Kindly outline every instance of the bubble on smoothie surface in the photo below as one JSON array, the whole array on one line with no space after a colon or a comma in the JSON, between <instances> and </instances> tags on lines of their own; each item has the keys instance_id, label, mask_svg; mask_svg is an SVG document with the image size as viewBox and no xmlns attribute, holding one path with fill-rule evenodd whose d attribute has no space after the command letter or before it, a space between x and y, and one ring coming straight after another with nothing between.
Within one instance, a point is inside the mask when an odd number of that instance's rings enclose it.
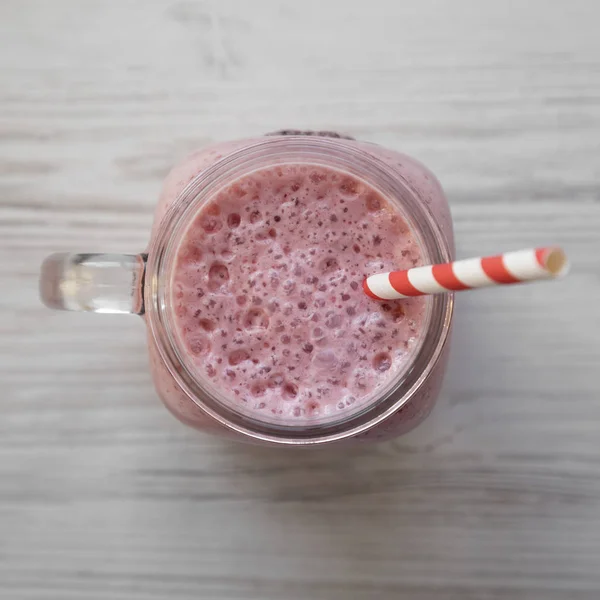
<instances>
[{"instance_id":1,"label":"bubble on smoothie surface","mask_svg":"<svg viewBox=\"0 0 600 600\"><path fill-rule=\"evenodd\" d=\"M211 380L231 404L270 418L300 422L356 410L387 384L406 366L409 353L421 335L426 300L418 297L399 302L376 303L362 292L361 281L368 274L406 268L422 263L420 250L400 212L379 192L354 176L319 166L292 164L256 171L228 185L194 216L177 251L171 298L178 337L198 378Z\"/></svg>"}]
</instances>

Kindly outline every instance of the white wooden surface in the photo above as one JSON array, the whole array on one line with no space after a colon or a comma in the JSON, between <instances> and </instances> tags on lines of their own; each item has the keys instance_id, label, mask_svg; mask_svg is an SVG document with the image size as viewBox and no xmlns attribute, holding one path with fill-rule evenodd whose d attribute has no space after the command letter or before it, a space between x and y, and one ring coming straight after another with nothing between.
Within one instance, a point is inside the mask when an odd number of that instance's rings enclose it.
<instances>
[{"instance_id":1,"label":"white wooden surface","mask_svg":"<svg viewBox=\"0 0 600 600\"><path fill-rule=\"evenodd\" d=\"M600 598L600 276L600 4L594 0L458 0L280 1L94 0L1 0L0 9L0 594L2 600L260 599L563 600ZM573 274L564 282L460 295L452 359L442 399L429 421L404 439L367 449L298 453L248 448L198 434L175 422L155 397L147 371L143 324L136 318L57 313L43 309L37 298L36 269L46 253L63 250L139 251L144 247L161 181L169 167L191 149L218 140L265 132L282 127L337 129L414 154L436 171L451 199L461 257L549 242L564 244L574 262Z\"/></svg>"}]
</instances>

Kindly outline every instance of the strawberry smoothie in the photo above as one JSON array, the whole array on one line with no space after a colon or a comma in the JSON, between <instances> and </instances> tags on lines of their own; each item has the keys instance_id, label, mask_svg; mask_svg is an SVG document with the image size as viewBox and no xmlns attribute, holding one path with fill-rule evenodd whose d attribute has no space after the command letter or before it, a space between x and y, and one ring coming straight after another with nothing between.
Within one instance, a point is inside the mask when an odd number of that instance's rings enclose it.
<instances>
[{"instance_id":1,"label":"strawberry smoothie","mask_svg":"<svg viewBox=\"0 0 600 600\"><path fill-rule=\"evenodd\" d=\"M172 292L178 334L198 378L210 380L230 402L259 416L290 421L331 416L359 409L407 368L413 348L420 338L425 309L424 297L393 303L376 303L362 292L361 281L368 274L421 265L421 252L401 214L376 190L353 176L321 166L287 164L257 171L227 185L193 217L180 245L173 275Z\"/></svg>"},{"instance_id":2,"label":"strawberry smoothie","mask_svg":"<svg viewBox=\"0 0 600 600\"><path fill-rule=\"evenodd\" d=\"M175 416L192 427L241 437L208 414L192 396L207 393L241 415L277 427L301 427L365 419L361 416L402 381L413 381L426 369L408 401L377 425L356 436L357 441L392 437L412 429L427 416L439 392L448 353L448 344L443 344L435 362L414 362L422 344L448 338L441 328L451 315L451 307L437 309L436 329L431 329L431 298L416 298L401 302L380 303L368 298L359 287L365 275L423 264L427 257L403 216L402 207L359 176L351 174L326 158L324 162L290 161L269 164L224 180L186 219L185 227L178 232L165 300L178 353L200 390L186 394L158 348L156 336L149 333L148 342L153 380L164 403ZM426 167L408 156L372 144L349 140L336 140L337 148L347 147L355 162L371 156L411 193L420 207L438 223L442 238L437 242L451 258L453 254L453 235L449 207L437 179ZM185 188L214 164L223 164L237 150L249 155L271 138L256 138L213 145L191 155L168 175L156 210L152 236L156 240L165 228L170 208L184 195ZM278 440L297 434L281 431Z\"/></svg>"},{"instance_id":3,"label":"strawberry smoothie","mask_svg":"<svg viewBox=\"0 0 600 600\"><path fill-rule=\"evenodd\" d=\"M216 144L191 155L169 173L160 196L148 246L139 254L55 253L47 257L41 268L40 293L45 305L56 309L141 315L146 324L151 372L157 392L168 409L181 421L197 429L259 444L300 446L380 440L407 432L427 417L438 395L447 363L453 308L452 293L380 303L366 295L361 284L368 275L451 261L454 256L452 224L448 205L438 181L426 167L404 154L328 132L284 130L268 136Z\"/></svg>"}]
</instances>

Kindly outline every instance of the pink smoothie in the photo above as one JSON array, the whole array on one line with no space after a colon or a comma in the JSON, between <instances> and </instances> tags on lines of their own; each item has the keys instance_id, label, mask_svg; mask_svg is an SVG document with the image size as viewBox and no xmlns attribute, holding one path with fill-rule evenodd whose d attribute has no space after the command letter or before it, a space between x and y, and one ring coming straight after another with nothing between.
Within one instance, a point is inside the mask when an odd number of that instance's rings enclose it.
<instances>
[{"instance_id":1,"label":"pink smoothie","mask_svg":"<svg viewBox=\"0 0 600 600\"><path fill-rule=\"evenodd\" d=\"M434 175L422 164L410 156L374 144L352 140L338 140L338 143L345 145L350 149L357 149L362 151L385 164L387 168L406 184L432 215L439 225L446 238L447 245L452 253L453 245L453 238L452 223L449 208L441 186ZM194 326L199 336L205 341L210 343L210 354L198 355L191 353L184 334L186 325L182 317L177 318L180 332L181 345L187 355L192 358L196 365L195 369L201 381L213 381L223 392L227 393L234 406L242 407L252 403L257 404L255 396L251 395L246 397L246 403L241 399L242 389L248 390L252 385L248 368L256 372L257 364L251 361L244 361L247 370L240 382L245 381L245 387L237 387L240 383L225 383L223 376L224 371L231 368L228 353L217 345L213 345L213 341L219 337L221 329L225 331L225 336L228 337L228 328L218 327L212 332L205 331L199 324L199 318L215 319L212 317L193 317L198 308L192 310L191 306L198 302L198 297L194 298L191 292L193 280L189 280L184 289L176 290L174 284L171 291L173 296L184 290L184 298L174 298L181 306L181 311L190 309L192 321L189 327ZM258 143L263 143L267 138L261 138L245 139L215 144L202 149L192 154L172 169L164 183L159 202L156 209L152 234L154 238L158 235L167 212L177 201L185 187L204 171L233 152L240 151L245 151ZM151 371L156 388L166 407L181 421L195 428L228 436L239 439L240 435L222 427L215 419L207 415L202 408L182 390L170 371L161 357L154 336L149 331L148 338L148 343ZM428 376L409 402L405 403L396 413L372 429L355 438L357 442L361 441L378 440L389 438L406 432L420 423L427 415L434 404L440 388L445 370L448 354L449 345L447 343L442 355ZM208 272L206 266L198 267L204 269L203 274L199 279L203 279L205 288L201 288L205 294L212 294L219 295L221 302L233 304L233 300L244 293L240 291L245 287L248 289L250 278L240 281L236 275L231 260L240 253L237 249L232 257L219 255L220 249L214 244L215 234L211 234L211 244L205 244L208 249L205 260L210 260L211 254L215 258L209 263L220 261L226 266L229 278L225 287L220 294L216 294L219 290L211 290L208 286ZM279 418L266 410L291 410L296 407L306 410L306 406L299 403L294 406L294 400L284 400L283 385L276 388L280 390L278 397L270 393L271 402L273 406L267 409L265 399L265 407L261 409L250 407L256 417ZM373 319L378 318L388 319L384 322L389 323L392 315L385 317L383 306L375 306L350 285L350 289L355 295L350 294L353 302L358 303L356 307L359 311L364 311L368 308ZM338 410L334 415L349 416L351 409L336 408L340 403L346 400L341 400L343 387L339 384L333 384L338 387L329 387L329 394L334 394L341 399L333 401L333 396L326 402L319 401L318 410ZM373 354L364 361L359 362L368 368L371 375L370 381L365 379L366 384L374 385L374 380L381 382L397 373L402 363L392 361L389 369L380 373L369 366L369 361L374 358ZM344 306L349 300L343 301L340 294L338 301L322 307L315 307L321 309L318 319L327 319L326 314L328 310L334 310L342 313L342 317L347 319L347 323L351 323L350 318L357 315L349 315L343 312L350 306ZM406 312L407 306L403 306L405 314L398 314L394 315L402 325L404 338L413 337L405 334L409 319L415 321L416 336L425 334L421 320L412 316L407 317ZM269 321L269 329L260 335L265 336L268 332L269 338L277 340L267 348L275 347L283 355L283 345L280 338L276 338L273 327L277 326L276 320L273 321L271 314L267 314ZM253 295L261 299L259 294L246 294L247 304L243 307L238 306L236 299L235 304L237 311L243 314L249 309L253 307L252 300ZM349 360L338 360L337 349L344 347L341 343L330 346L340 370L343 363ZM384 222L379 220L382 216L391 214L386 202L384 206L385 210L378 214L370 223L378 222L380 226L384 226ZM271 241L265 240L257 247L261 248L269 244L273 245L279 235L279 243L284 234L275 229L277 235L274 240L268 236L269 225L267 235ZM265 311L265 304L277 295L281 294L282 286L276 295L273 291L268 297L262 296L263 305L255 305ZM400 240L394 250L400 252L401 261L393 265L406 264L403 260L408 257L402 257L403 244ZM338 283L337 292L328 292L335 294L344 293L339 286L350 284L354 281L358 282L359 278L349 280L347 275L345 284ZM327 343L331 343L336 339L328 328L321 326L322 331L327 331ZM316 367L311 367L312 361L308 355L303 356L302 366L316 369ZM222 223L222 227L216 235L225 236L230 231L229 226ZM326 348L321 347L309 339L308 342L314 346L310 356L314 356L315 349L319 351ZM202 230L198 239L202 248L203 240L208 239L208 234ZM302 301L296 299L295 310L293 300L288 300L286 295L286 302L292 303L292 311L300 312L296 303ZM206 372L209 363L215 370L212 380ZM260 375L259 379L267 379L276 374L271 366L271 373ZM343 229L337 224L337 231L355 234L357 230ZM234 333L243 335L250 339L250 331L241 327L242 331ZM337 329L348 337L348 326ZM292 260L285 257L284 263L291 269ZM300 423L300 419L292 414L291 423ZM313 297L323 294L327 295L327 290L321 293L318 289L313 293ZM387 334L386 328L378 328L376 333ZM357 338L349 336L346 344L353 341L360 342ZM322 253L328 249L327 244L320 254L315 253L315 257L322 258ZM270 344L267 339L262 339L263 346L261 353L266 351L264 343ZM349 376L346 380L346 385L352 384L355 380ZM393 343L391 352L398 350L399 344ZM190 301L189 308L183 301L186 296ZM379 346L378 351L385 352L387 347ZM191 240L193 234L191 229L186 239ZM298 243L308 244L307 239L303 238ZM348 400L352 397L356 399L357 395L353 393L348 395ZM368 393L362 396L364 402L368 401ZM282 280L290 279L297 280L292 271L292 276ZM361 254L361 260L367 260L366 254ZM301 398L299 385L296 398ZM318 285L328 284L324 278ZM289 364L288 366L299 368L299 364ZM217 363L214 359L221 357L221 364ZM222 221L223 215L214 215ZM390 239L386 236L382 236L382 241ZM255 239L247 243L258 244ZM303 273L304 282L309 275ZM307 268L307 264L300 264L303 269ZM301 325L305 317L299 317ZM300 287L310 285L302 282ZM287 358L291 357L291 348L288 344L290 354ZM214 352L221 352L220 356L216 356ZM409 346L414 343L407 339ZM412 257L407 267L412 265ZM416 254L414 260L420 260ZM325 317L321 312L325 308ZM285 315L287 321L291 315ZM408 357L404 356L404 365ZM360 361L355 357L355 364ZM240 394L235 394L236 388ZM219 319L225 318L220 314ZM342 305L341 309L335 305ZM185 317L189 319L187 311ZM224 361L227 356L227 365ZM330 212L325 216L329 218ZM248 228L250 224L248 215ZM241 218L239 230L242 225ZM262 226L256 224L258 229ZM334 256L339 259L341 255ZM212 298L217 302L216 296ZM289 321L291 327L292 317ZM313 383L309 378L308 383ZM238 202L234 207L242 203ZM241 217L243 213L238 211ZM381 248L377 251L381 254ZM376 254L373 260L377 260ZM309 327L305 326L305 332ZM283 331L278 335L284 335ZM258 358L259 364L262 358ZM317 327L316 322L313 329ZM189 270L192 276L193 271ZM264 256L260 252L260 257ZM177 271L182 274L182 270ZM198 284L200 288L203 284ZM395 309L400 313L400 309ZM225 343L221 341L221 346ZM360 348L364 352L365 348ZM239 368L239 364L234 366ZM352 406L356 406L356 401ZM243 254L247 256L248 252ZM365 327L361 327L366 331Z\"/></svg>"},{"instance_id":2,"label":"pink smoothie","mask_svg":"<svg viewBox=\"0 0 600 600\"><path fill-rule=\"evenodd\" d=\"M342 416L368 402L404 370L421 335L426 301L422 298L383 304L366 297L361 288L362 279L369 274L421 265L421 252L401 214L382 195L364 182L339 171L311 165L284 165L255 172L229 184L194 216L179 246L172 282L172 301L179 340L198 379L211 382L232 404L257 416L298 422L315 417Z\"/></svg>"}]
</instances>

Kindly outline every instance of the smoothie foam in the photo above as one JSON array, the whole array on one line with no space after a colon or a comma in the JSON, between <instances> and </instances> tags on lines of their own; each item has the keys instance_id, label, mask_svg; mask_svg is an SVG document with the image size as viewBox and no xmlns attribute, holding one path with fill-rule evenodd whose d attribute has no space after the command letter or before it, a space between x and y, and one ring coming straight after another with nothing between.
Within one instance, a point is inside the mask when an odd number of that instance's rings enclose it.
<instances>
[{"instance_id":1,"label":"smoothie foam","mask_svg":"<svg viewBox=\"0 0 600 600\"><path fill-rule=\"evenodd\" d=\"M426 304L424 297L380 304L367 297L361 289L362 278L370 274L422 265L421 252L400 212L369 184L341 171L314 165L293 164L255 171L226 186L192 218L178 249L172 278L171 299L179 342L197 379L211 381L232 404L261 417L291 420L342 415L364 404L404 370L422 331Z\"/></svg>"}]
</instances>

